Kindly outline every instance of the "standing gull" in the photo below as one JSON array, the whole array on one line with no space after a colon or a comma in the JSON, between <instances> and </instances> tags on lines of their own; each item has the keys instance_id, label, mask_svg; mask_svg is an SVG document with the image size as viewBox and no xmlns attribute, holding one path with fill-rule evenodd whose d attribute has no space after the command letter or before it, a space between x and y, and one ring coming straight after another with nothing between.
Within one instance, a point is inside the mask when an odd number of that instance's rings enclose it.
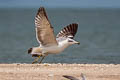
<instances>
[{"instance_id":1,"label":"standing gull","mask_svg":"<svg viewBox=\"0 0 120 80\"><path fill-rule=\"evenodd\" d=\"M73 39L76 33L78 28L78 24L77 23L73 23L68 25L61 30L55 38L54 33L54 31L52 25L50 23L50 21L49 21L45 10L44 7L40 7L35 18L35 23L36 35L37 41L38 41L40 45L37 47L30 48L28 51L28 54L32 54L33 57L38 57L31 63L35 63L38 62L39 58L42 57L41 61L38 63L41 63L44 58L49 54L56 54L62 52L64 49L73 44L79 44L81 43L74 40Z\"/></svg>"}]
</instances>

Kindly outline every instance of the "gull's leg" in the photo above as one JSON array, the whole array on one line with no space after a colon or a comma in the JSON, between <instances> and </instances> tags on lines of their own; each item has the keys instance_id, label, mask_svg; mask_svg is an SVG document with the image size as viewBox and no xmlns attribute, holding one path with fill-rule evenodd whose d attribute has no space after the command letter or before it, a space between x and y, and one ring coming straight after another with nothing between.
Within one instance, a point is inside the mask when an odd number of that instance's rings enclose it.
<instances>
[{"instance_id":1,"label":"gull's leg","mask_svg":"<svg viewBox=\"0 0 120 80\"><path fill-rule=\"evenodd\" d=\"M40 55L31 63L33 64L37 62L39 61L37 60L39 60L41 56Z\"/></svg>"},{"instance_id":2,"label":"gull's leg","mask_svg":"<svg viewBox=\"0 0 120 80\"><path fill-rule=\"evenodd\" d=\"M40 65L41 63L46 56L43 56L39 63Z\"/></svg>"}]
</instances>

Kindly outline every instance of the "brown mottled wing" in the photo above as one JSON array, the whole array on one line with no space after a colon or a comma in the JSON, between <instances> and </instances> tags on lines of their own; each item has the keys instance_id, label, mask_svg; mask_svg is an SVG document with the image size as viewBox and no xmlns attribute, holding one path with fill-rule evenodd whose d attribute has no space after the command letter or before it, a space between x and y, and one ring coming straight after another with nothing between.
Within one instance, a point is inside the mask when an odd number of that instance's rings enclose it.
<instances>
[{"instance_id":1,"label":"brown mottled wing","mask_svg":"<svg viewBox=\"0 0 120 80\"><path fill-rule=\"evenodd\" d=\"M64 37L74 38L74 37L76 33L78 28L78 24L74 23L72 24L70 24L64 28L58 33L57 38Z\"/></svg>"},{"instance_id":2,"label":"brown mottled wing","mask_svg":"<svg viewBox=\"0 0 120 80\"><path fill-rule=\"evenodd\" d=\"M56 39L54 35L53 27L51 25L49 21L46 13L44 7L40 7L35 18L36 33L36 35L37 39L40 44L40 45L44 46L57 45L57 43Z\"/></svg>"}]
</instances>

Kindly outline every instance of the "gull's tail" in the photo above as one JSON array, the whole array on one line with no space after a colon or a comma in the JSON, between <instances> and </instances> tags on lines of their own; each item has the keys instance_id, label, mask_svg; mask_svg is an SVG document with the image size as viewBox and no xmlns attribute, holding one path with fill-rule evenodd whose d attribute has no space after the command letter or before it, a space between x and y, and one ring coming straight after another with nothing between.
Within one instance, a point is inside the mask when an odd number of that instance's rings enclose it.
<instances>
[{"instance_id":1,"label":"gull's tail","mask_svg":"<svg viewBox=\"0 0 120 80\"><path fill-rule=\"evenodd\" d=\"M30 54L32 52L32 48L29 48L28 50L28 54Z\"/></svg>"},{"instance_id":2,"label":"gull's tail","mask_svg":"<svg viewBox=\"0 0 120 80\"><path fill-rule=\"evenodd\" d=\"M32 54L32 57L37 57L41 54L38 53L41 53L41 49L39 48L29 48L28 50L28 54Z\"/></svg>"}]
</instances>

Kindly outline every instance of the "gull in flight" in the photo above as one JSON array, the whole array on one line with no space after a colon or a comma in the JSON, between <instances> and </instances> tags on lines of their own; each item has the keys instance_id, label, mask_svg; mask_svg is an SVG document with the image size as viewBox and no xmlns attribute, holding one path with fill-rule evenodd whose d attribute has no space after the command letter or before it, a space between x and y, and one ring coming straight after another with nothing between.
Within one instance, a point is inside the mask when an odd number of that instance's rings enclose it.
<instances>
[{"instance_id":1,"label":"gull in flight","mask_svg":"<svg viewBox=\"0 0 120 80\"><path fill-rule=\"evenodd\" d=\"M41 58L39 57L42 57L41 61L38 63L41 63L44 58L49 54L56 54L62 52L64 49L73 44L80 44L80 42L78 42L73 39L76 33L78 28L78 24L77 23L73 23L68 25L61 30L57 35L55 38L54 33L54 31L52 25L50 23L50 21L49 21L44 7L40 7L35 18L35 23L36 35L37 41L38 41L40 45L37 47L35 47L28 49L28 54L30 54L34 57L38 57L31 63L35 64L33 63L39 62L37 61Z\"/></svg>"}]
</instances>

